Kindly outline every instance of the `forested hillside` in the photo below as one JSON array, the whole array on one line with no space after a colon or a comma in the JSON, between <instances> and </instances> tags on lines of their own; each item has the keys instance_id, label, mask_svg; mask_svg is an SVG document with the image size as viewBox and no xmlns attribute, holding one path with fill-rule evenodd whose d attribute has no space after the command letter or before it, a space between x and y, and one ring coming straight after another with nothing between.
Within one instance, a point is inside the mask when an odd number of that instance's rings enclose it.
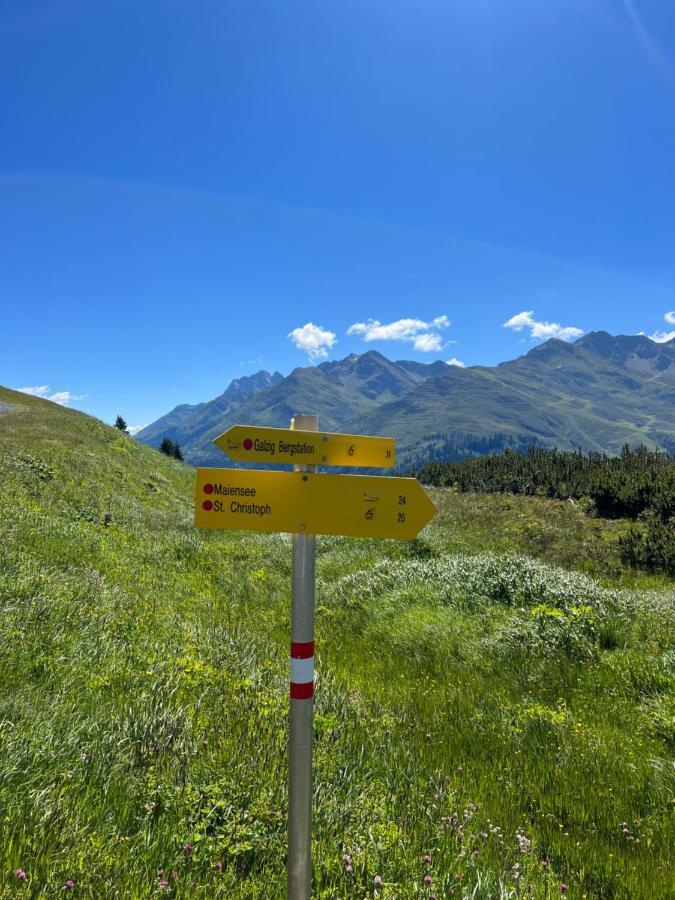
<instances>
[{"instance_id":1,"label":"forested hillside","mask_svg":"<svg viewBox=\"0 0 675 900\"><path fill-rule=\"evenodd\" d=\"M622 538L621 552L625 560L634 565L675 574L675 457L657 450L653 451L643 446L635 449L625 446L619 456L562 452L530 448L523 454L508 450L503 453L457 462L427 464L416 473L424 483L453 487L462 491L523 494L575 500L586 499L591 502L585 507L588 513L610 518L640 519L641 525Z\"/></svg>"}]
</instances>

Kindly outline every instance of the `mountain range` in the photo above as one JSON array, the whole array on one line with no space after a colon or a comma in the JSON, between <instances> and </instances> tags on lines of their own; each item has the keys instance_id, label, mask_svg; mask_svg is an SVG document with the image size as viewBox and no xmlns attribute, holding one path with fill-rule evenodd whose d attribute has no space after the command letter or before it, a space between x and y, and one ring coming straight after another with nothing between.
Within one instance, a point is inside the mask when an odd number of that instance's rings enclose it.
<instances>
[{"instance_id":1,"label":"mountain range","mask_svg":"<svg viewBox=\"0 0 675 900\"><path fill-rule=\"evenodd\" d=\"M233 381L222 395L202 404L179 406L135 435L138 440L157 448L165 436L179 443L187 461L195 465L230 465L228 459L210 442L233 423L287 427L294 413L318 413L321 430L397 437L397 462L400 469L435 459L455 459L512 448L520 450L532 445L617 453L623 445L645 443L675 453L675 339L659 344L644 336L614 336L598 330L569 343L552 338L516 359L492 367L478 366L462 368L439 361L428 364L411 361L392 361L375 351L293 370L287 377L262 371Z\"/></svg>"}]
</instances>

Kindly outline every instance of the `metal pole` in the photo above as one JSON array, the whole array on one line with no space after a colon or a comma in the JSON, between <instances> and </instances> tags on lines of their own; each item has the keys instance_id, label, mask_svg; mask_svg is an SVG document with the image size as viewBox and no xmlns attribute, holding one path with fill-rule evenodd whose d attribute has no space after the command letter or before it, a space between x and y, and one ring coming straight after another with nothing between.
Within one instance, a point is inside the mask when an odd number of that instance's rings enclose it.
<instances>
[{"instance_id":1,"label":"metal pole","mask_svg":"<svg viewBox=\"0 0 675 900\"><path fill-rule=\"evenodd\" d=\"M314 646L315 563L316 537L309 534L293 534L293 545L291 631L291 665L290 704L288 845L287 879L289 900L310 900L311 890L312 766ZM296 415L291 422L291 428L318 432L318 415ZM295 471L315 471L315 466L296 466Z\"/></svg>"}]
</instances>

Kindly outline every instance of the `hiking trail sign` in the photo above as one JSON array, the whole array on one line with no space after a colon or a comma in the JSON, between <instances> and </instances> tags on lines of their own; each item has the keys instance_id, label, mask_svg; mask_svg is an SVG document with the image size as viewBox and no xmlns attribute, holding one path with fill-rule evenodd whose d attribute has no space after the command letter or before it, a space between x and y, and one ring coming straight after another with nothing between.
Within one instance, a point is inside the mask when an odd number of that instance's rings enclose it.
<instances>
[{"instance_id":1,"label":"hiking trail sign","mask_svg":"<svg viewBox=\"0 0 675 900\"><path fill-rule=\"evenodd\" d=\"M343 467L393 467L395 463L395 440L391 438L353 435L235 425L214 440L214 444L234 460L242 462L287 463L311 465L327 465Z\"/></svg>"},{"instance_id":2,"label":"hiking trail sign","mask_svg":"<svg viewBox=\"0 0 675 900\"><path fill-rule=\"evenodd\" d=\"M411 540L437 512L420 484L414 478L267 471L240 469L198 468L195 524L201 528L318 534Z\"/></svg>"},{"instance_id":3,"label":"hiking trail sign","mask_svg":"<svg viewBox=\"0 0 675 900\"><path fill-rule=\"evenodd\" d=\"M421 485L413 478L316 473L316 465L379 467L393 467L395 459L395 440L388 438L319 433L317 415L298 415L291 422L291 430L237 425L231 428L213 442L236 461L294 464L294 472L265 470L218 468L197 468L195 524L199 528L293 533L293 551L291 615L289 766L288 797L288 849L287 876L289 900L311 900L312 743L313 737L315 569L317 534L412 540L437 512Z\"/></svg>"}]
</instances>

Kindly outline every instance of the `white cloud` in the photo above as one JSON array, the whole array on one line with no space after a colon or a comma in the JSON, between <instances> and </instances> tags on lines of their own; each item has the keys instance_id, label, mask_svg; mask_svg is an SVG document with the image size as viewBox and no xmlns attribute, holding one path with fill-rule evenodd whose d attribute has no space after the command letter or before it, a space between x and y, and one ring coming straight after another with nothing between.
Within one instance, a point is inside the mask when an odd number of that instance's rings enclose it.
<instances>
[{"instance_id":1,"label":"white cloud","mask_svg":"<svg viewBox=\"0 0 675 900\"><path fill-rule=\"evenodd\" d=\"M465 363L454 357L446 361L447 365L456 367L465 368Z\"/></svg>"},{"instance_id":2,"label":"white cloud","mask_svg":"<svg viewBox=\"0 0 675 900\"><path fill-rule=\"evenodd\" d=\"M440 335L431 333L427 333L416 336L413 343L414 350L421 352L439 352L442 346L442 341Z\"/></svg>"},{"instance_id":3,"label":"white cloud","mask_svg":"<svg viewBox=\"0 0 675 900\"><path fill-rule=\"evenodd\" d=\"M442 346L442 340L438 332L446 328L451 324L449 318L445 315L441 315L428 322L415 318L405 318L386 324L374 319L352 324L347 331L347 335L361 335L366 342L391 340L412 343L415 350L422 352L438 352Z\"/></svg>"},{"instance_id":4,"label":"white cloud","mask_svg":"<svg viewBox=\"0 0 675 900\"><path fill-rule=\"evenodd\" d=\"M293 342L297 348L307 353L312 361L327 358L329 349L336 343L336 335L320 326L315 325L310 321L300 328L296 328L287 335Z\"/></svg>"},{"instance_id":5,"label":"white cloud","mask_svg":"<svg viewBox=\"0 0 675 900\"><path fill-rule=\"evenodd\" d=\"M68 391L58 391L46 398L60 405L66 405L75 400L83 399L84 395L79 395L77 396Z\"/></svg>"},{"instance_id":6,"label":"white cloud","mask_svg":"<svg viewBox=\"0 0 675 900\"><path fill-rule=\"evenodd\" d=\"M674 338L675 338L675 331L657 331L650 335L646 335L652 340L659 343L663 343L668 342ZM664 321L668 324L675 325L675 311L669 311L664 314ZM640 334L645 334L644 332L640 332Z\"/></svg>"},{"instance_id":7,"label":"white cloud","mask_svg":"<svg viewBox=\"0 0 675 900\"><path fill-rule=\"evenodd\" d=\"M675 338L675 330L669 332L661 331L657 331L652 334L648 336L651 340L660 343L664 343L669 341Z\"/></svg>"},{"instance_id":8,"label":"white cloud","mask_svg":"<svg viewBox=\"0 0 675 900\"><path fill-rule=\"evenodd\" d=\"M580 336L584 333L582 329L572 326L562 326L558 323L546 322L539 322L535 320L533 311L523 311L505 322L502 327L512 329L517 332L521 332L524 328L528 328L532 339L543 339L555 338L567 341Z\"/></svg>"},{"instance_id":9,"label":"white cloud","mask_svg":"<svg viewBox=\"0 0 675 900\"><path fill-rule=\"evenodd\" d=\"M30 395L44 398L48 393L50 389L48 385L42 385L44 386L27 387L17 388L16 391L24 393Z\"/></svg>"},{"instance_id":10,"label":"white cloud","mask_svg":"<svg viewBox=\"0 0 675 900\"><path fill-rule=\"evenodd\" d=\"M68 391L60 391L50 394L51 388L47 385L17 388L16 391L49 400L58 404L65 406L72 402L83 399L88 395L75 395Z\"/></svg>"},{"instance_id":11,"label":"white cloud","mask_svg":"<svg viewBox=\"0 0 675 900\"><path fill-rule=\"evenodd\" d=\"M146 427L148 423L142 425L128 426L128 431L131 436L133 436Z\"/></svg>"}]
</instances>

